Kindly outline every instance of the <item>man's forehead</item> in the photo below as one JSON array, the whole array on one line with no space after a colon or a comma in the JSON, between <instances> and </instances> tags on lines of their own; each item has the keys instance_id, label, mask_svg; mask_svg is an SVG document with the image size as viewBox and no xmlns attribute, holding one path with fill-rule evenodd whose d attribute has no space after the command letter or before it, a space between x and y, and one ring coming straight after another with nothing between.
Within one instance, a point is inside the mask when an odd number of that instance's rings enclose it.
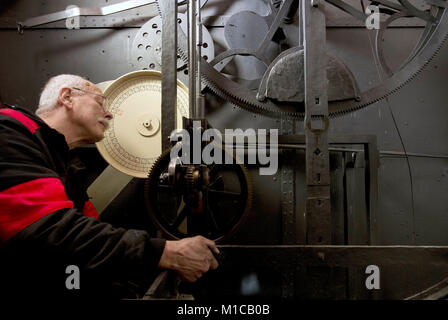
<instances>
[{"instance_id":1,"label":"man's forehead","mask_svg":"<svg viewBox=\"0 0 448 320\"><path fill-rule=\"evenodd\" d=\"M103 93L101 89L96 85L89 81L87 81L86 80L85 85L86 90L88 90L94 93L96 93L100 95L103 95Z\"/></svg>"}]
</instances>

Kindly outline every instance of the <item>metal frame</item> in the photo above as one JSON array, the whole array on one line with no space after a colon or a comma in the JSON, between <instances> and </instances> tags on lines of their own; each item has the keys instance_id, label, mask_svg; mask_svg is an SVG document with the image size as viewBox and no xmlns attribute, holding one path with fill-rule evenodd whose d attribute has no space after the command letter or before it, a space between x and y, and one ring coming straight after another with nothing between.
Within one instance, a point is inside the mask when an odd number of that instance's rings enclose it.
<instances>
[{"instance_id":1,"label":"metal frame","mask_svg":"<svg viewBox=\"0 0 448 320\"><path fill-rule=\"evenodd\" d=\"M364 158L366 162L366 167L365 178L366 184L367 206L370 223L369 229L370 237L370 244L376 244L378 238L375 227L376 223L378 192L378 178L376 172L379 166L379 152L377 148L377 141L376 136L370 135L328 135L328 144L340 144L338 145L350 144L363 145L365 150L364 154ZM285 148L284 144L292 147L295 145L302 145L306 142L305 136L301 135L280 135L278 141L281 148Z\"/></svg>"},{"instance_id":2,"label":"metal frame","mask_svg":"<svg viewBox=\"0 0 448 320\"><path fill-rule=\"evenodd\" d=\"M370 250L374 246L332 245L325 246L307 245L296 245L296 234L295 207L296 203L294 182L294 169L287 166L281 169L281 188L282 228L283 232L282 245L247 246L243 245L221 246L224 258L222 268L234 268L232 255L239 254L240 249L247 250L248 255L255 266L266 266L270 268L273 266L272 261L276 261L274 266L282 272L282 299L290 300L294 298L296 279L300 278L301 266L308 265L308 260L303 260L303 255L317 255L321 262L318 266L326 265L322 259L322 255L337 256L337 252L342 252L344 258L340 259L344 262L343 266L351 266L356 265L358 260L362 258L371 261L370 259L381 257L377 250ZM370 244L377 244L376 224L378 191L378 183L377 172L379 165L379 154L376 136L372 135L328 135L328 144L339 145L362 145L364 149L355 151L364 151L364 160L366 164L365 174L366 206L369 222L368 231ZM295 135L293 121L283 120L281 124L281 130L283 134L278 136L278 148L284 150L301 148L306 147L306 135ZM349 270L348 282L352 281L358 274ZM262 256L269 256L268 260L258 259L258 249L263 252ZM386 250L385 260L389 263L397 263L388 258ZM294 253L288 254L284 252L294 252L295 249L299 254ZM346 152L353 152L353 149L347 149ZM399 248L397 247L377 247L381 248ZM341 148L336 151L346 151ZM308 266L315 266L314 262ZM223 136L223 142L227 137Z\"/></svg>"},{"instance_id":3,"label":"metal frame","mask_svg":"<svg viewBox=\"0 0 448 320\"><path fill-rule=\"evenodd\" d=\"M76 17L83 16L105 16L116 13L139 7L155 3L157 1L151 0L130 0L103 7L97 8L82 8L76 7L69 9L36 17L30 18L22 22L18 22L17 25L20 33L25 28L33 27L49 23Z\"/></svg>"},{"instance_id":4,"label":"metal frame","mask_svg":"<svg viewBox=\"0 0 448 320\"><path fill-rule=\"evenodd\" d=\"M272 271L284 274L286 265L292 273L299 272L304 267L317 267L340 268L360 267L365 268L370 265L374 264L381 267L396 266L400 267L417 266L448 267L448 246L340 246L280 245L262 246L252 245L248 246L236 245L218 245L220 251L219 260L221 270L250 268L259 269L261 265ZM178 289L179 281L174 272L163 271L155 280L143 299L181 299ZM431 300L445 298L448 292L448 277L433 286L405 299L426 299ZM293 286L286 287L282 284L282 300L293 300L295 291L285 291L285 289L292 290ZM373 292L371 298L376 299L381 298Z\"/></svg>"},{"instance_id":5,"label":"metal frame","mask_svg":"<svg viewBox=\"0 0 448 320\"><path fill-rule=\"evenodd\" d=\"M178 25L177 21L178 5L177 0L173 0L169 1L164 1L160 3L162 14L162 20L163 24L162 31L162 113L162 150L168 149L170 145L169 137L176 127L176 123L177 87L177 37Z\"/></svg>"},{"instance_id":6,"label":"metal frame","mask_svg":"<svg viewBox=\"0 0 448 320\"><path fill-rule=\"evenodd\" d=\"M304 245L274 245L262 246L252 245L248 246L240 245L220 245L219 248L221 252L221 257L220 262L223 268L252 265L257 266L263 265L273 269L283 270L285 266L290 265L291 261L291 257L295 257L297 265L337 267L349 267L356 266L365 267L372 264L376 264L384 266L389 266L428 265L440 267L448 266L448 246L352 246L324 245L320 246Z\"/></svg>"},{"instance_id":7,"label":"metal frame","mask_svg":"<svg viewBox=\"0 0 448 320\"><path fill-rule=\"evenodd\" d=\"M319 0L306 0L301 3L303 30L304 66L304 91L305 117L304 124L306 140L306 171L307 193L306 206L307 228L307 244L331 244L331 213L330 190L329 155L328 146L328 129L329 125L328 110L327 75L326 37L325 16L323 10L323 2ZM314 122L318 122L316 128Z\"/></svg>"}]
</instances>

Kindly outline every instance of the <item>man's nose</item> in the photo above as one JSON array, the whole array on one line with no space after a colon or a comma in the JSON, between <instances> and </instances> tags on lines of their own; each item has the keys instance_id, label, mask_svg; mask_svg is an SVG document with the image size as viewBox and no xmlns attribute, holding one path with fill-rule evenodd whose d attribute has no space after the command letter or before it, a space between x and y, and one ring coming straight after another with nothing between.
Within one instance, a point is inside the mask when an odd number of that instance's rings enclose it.
<instances>
[{"instance_id":1,"label":"man's nose","mask_svg":"<svg viewBox=\"0 0 448 320\"><path fill-rule=\"evenodd\" d=\"M112 120L113 118L112 112L111 114L109 111L106 111L105 115L103 116L108 120Z\"/></svg>"}]
</instances>

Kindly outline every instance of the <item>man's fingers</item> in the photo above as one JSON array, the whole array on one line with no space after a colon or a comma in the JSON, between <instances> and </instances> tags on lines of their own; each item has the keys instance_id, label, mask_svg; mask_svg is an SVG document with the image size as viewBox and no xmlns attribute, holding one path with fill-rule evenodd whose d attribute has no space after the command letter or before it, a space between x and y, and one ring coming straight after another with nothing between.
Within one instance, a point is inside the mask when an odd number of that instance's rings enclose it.
<instances>
[{"instance_id":1,"label":"man's fingers","mask_svg":"<svg viewBox=\"0 0 448 320\"><path fill-rule=\"evenodd\" d=\"M213 252L215 252L217 254L221 253L220 252L218 248L216 246L216 245L212 247Z\"/></svg>"},{"instance_id":2,"label":"man's fingers","mask_svg":"<svg viewBox=\"0 0 448 320\"><path fill-rule=\"evenodd\" d=\"M210 260L210 269L212 269L213 270L218 268L218 264L219 265L217 260L213 257Z\"/></svg>"},{"instance_id":3,"label":"man's fingers","mask_svg":"<svg viewBox=\"0 0 448 320\"><path fill-rule=\"evenodd\" d=\"M213 252L217 254L219 254L220 251L219 250L216 246L215 242L206 238L203 239L205 239L205 243L209 248Z\"/></svg>"},{"instance_id":4,"label":"man's fingers","mask_svg":"<svg viewBox=\"0 0 448 320\"><path fill-rule=\"evenodd\" d=\"M204 238L205 239L205 243L211 251L212 255L211 254L210 265L210 269L217 269L219 264L216 258L216 254L217 256L220 252L216 245L214 241Z\"/></svg>"}]
</instances>

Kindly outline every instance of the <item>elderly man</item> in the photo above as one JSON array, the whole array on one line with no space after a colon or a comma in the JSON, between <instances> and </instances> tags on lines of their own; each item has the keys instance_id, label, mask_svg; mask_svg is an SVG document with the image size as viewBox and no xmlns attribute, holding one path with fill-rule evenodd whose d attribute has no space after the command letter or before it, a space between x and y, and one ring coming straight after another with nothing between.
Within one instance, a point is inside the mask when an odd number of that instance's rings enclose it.
<instances>
[{"instance_id":1,"label":"elderly man","mask_svg":"<svg viewBox=\"0 0 448 320\"><path fill-rule=\"evenodd\" d=\"M200 236L174 241L151 238L146 231L117 228L98 220L98 216L90 203L77 201L76 188L69 188L70 178L67 174L68 153L71 148L101 140L112 116L103 106L104 98L100 89L92 83L76 75L60 75L50 79L43 90L36 115L18 107L4 106L0 110L0 291L5 295L21 295L26 298L35 295L118 297L139 297L146 291L158 269L174 269L185 281L194 282L210 269L216 269L218 264L212 252L219 253L213 241ZM80 271L80 290L68 290L66 286L66 267L76 265Z\"/></svg>"}]
</instances>

